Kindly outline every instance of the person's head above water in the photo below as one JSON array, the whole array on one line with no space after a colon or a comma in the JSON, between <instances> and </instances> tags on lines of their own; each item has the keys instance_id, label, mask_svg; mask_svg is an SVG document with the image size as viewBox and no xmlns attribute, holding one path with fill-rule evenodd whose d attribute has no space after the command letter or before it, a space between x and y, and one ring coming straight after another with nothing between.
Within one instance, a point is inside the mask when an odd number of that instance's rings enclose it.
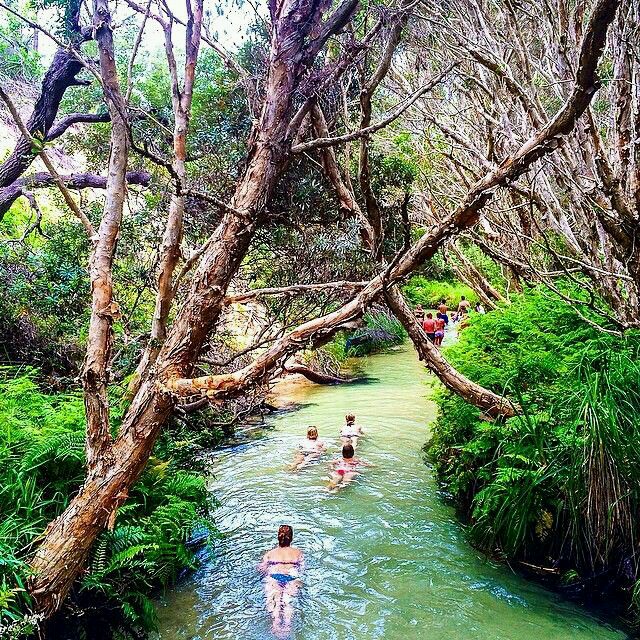
<instances>
[{"instance_id":1,"label":"person's head above water","mask_svg":"<svg viewBox=\"0 0 640 640\"><path fill-rule=\"evenodd\" d=\"M309 426L307 432L307 438L311 440L316 440L318 437L318 431L316 427L314 426Z\"/></svg>"},{"instance_id":2,"label":"person's head above water","mask_svg":"<svg viewBox=\"0 0 640 640\"><path fill-rule=\"evenodd\" d=\"M293 539L293 528L289 525L281 525L278 530L277 538L280 547L289 547Z\"/></svg>"},{"instance_id":3,"label":"person's head above water","mask_svg":"<svg viewBox=\"0 0 640 640\"><path fill-rule=\"evenodd\" d=\"M353 458L355 453L354 448L351 444L345 444L342 448L342 457L348 459Z\"/></svg>"},{"instance_id":4,"label":"person's head above water","mask_svg":"<svg viewBox=\"0 0 640 640\"><path fill-rule=\"evenodd\" d=\"M355 421L355 415L350 413L345 416L346 423L349 424L353 424Z\"/></svg>"}]
</instances>

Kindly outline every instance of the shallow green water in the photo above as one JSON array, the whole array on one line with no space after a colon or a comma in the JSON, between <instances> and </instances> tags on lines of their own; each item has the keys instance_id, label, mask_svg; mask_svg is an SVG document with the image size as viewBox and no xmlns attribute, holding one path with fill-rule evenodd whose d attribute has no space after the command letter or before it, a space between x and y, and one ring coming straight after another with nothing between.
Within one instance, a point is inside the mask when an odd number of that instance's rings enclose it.
<instances>
[{"instance_id":1,"label":"shallow green water","mask_svg":"<svg viewBox=\"0 0 640 640\"><path fill-rule=\"evenodd\" d=\"M262 554L274 544L277 525L292 523L296 536L294 543L306 552L305 588L298 600L294 638L308 640L357 640L364 639L495 640L622 639L624 634L597 621L581 609L512 574L506 567L495 565L468 546L451 510L439 501L437 485L420 455L435 408L429 400L428 376L409 350L368 358L367 373L378 380L369 384L332 387L307 386L294 393L292 399L307 404L301 410L274 418L275 429L260 440L223 451L212 458L212 490L222 504L215 516L224 537L217 545L212 559L168 596L159 608L161 640L259 640L271 638L260 579L255 567ZM337 452L338 432L346 411L353 410L370 434L359 449L359 455L374 464L351 486L334 496L323 492L327 460ZM318 425L322 437L330 442L331 453L321 463L293 476L284 469L308 424Z\"/></svg>"}]
</instances>

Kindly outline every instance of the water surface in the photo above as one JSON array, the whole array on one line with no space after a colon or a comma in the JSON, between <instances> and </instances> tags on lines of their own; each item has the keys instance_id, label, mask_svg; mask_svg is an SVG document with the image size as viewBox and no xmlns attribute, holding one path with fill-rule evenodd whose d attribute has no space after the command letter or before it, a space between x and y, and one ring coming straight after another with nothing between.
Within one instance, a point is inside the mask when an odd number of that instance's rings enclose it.
<instances>
[{"instance_id":1,"label":"water surface","mask_svg":"<svg viewBox=\"0 0 640 640\"><path fill-rule=\"evenodd\" d=\"M451 509L442 503L431 471L423 463L421 451L435 413L427 374L409 349L368 358L365 370L377 380L368 384L327 387L304 385L292 391L292 399L305 405L299 410L273 418L274 429L262 439L214 454L211 489L222 504L214 516L224 536L215 546L212 556L196 573L168 595L159 607L161 640L261 640L271 638L260 578L255 568L262 554L275 543L275 533L280 523L294 526L296 544L306 552L307 567L292 637L307 640L463 640L550 640L623 639L624 634L602 623L578 607L498 566L468 545ZM359 455L374 464L351 486L334 495L324 492L327 461L337 453L339 431L345 412L353 411L370 435L361 441ZM293 475L284 469L309 424L315 424L330 445L330 454L320 463Z\"/></svg>"}]
</instances>

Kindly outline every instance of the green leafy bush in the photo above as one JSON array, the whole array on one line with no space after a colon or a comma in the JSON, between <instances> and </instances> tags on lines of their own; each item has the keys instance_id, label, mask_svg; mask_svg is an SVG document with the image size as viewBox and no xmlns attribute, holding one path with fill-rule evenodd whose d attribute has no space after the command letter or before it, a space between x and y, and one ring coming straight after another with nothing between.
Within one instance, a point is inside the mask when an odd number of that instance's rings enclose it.
<instances>
[{"instance_id":1,"label":"green leafy bush","mask_svg":"<svg viewBox=\"0 0 640 640\"><path fill-rule=\"evenodd\" d=\"M613 583L628 595L639 576L637 556L639 540L635 525L640 509L640 335L636 331L620 337L598 331L583 320L561 299L540 287L515 298L513 304L483 316L475 314L457 343L445 349L448 360L465 375L498 393L506 393L522 405L523 414L505 421L485 422L479 411L456 396L441 389L436 398L440 410L434 433L426 449L442 482L470 520L470 536L482 547L531 564L549 566L573 577L565 585L581 582L595 591Z\"/></svg>"},{"instance_id":2,"label":"green leafy bush","mask_svg":"<svg viewBox=\"0 0 640 640\"><path fill-rule=\"evenodd\" d=\"M81 396L74 394L45 395L36 385L36 370L5 368L0 370L0 626L15 637L30 631L33 625L29 618L31 602L25 587L29 575L28 560L45 526L63 510L82 483L84 476L84 410ZM152 628L155 614L148 595L152 590L170 584L183 569L195 567L195 552L188 543L194 531L213 530L208 517L208 497L203 477L177 469L172 461L152 458L139 482L135 485L127 502L119 509L113 530L104 532L93 549L87 572L75 589L71 605L65 612L64 626L81 629L86 616L73 617L74 604L97 607L109 612L109 623L127 628Z\"/></svg>"},{"instance_id":3,"label":"green leafy bush","mask_svg":"<svg viewBox=\"0 0 640 640\"><path fill-rule=\"evenodd\" d=\"M403 290L408 300L414 305L419 304L426 308L436 308L443 298L450 307L457 306L462 295L471 300L477 297L473 291L468 286L457 283L445 281L436 281L428 279L422 276L413 276L403 288Z\"/></svg>"}]
</instances>

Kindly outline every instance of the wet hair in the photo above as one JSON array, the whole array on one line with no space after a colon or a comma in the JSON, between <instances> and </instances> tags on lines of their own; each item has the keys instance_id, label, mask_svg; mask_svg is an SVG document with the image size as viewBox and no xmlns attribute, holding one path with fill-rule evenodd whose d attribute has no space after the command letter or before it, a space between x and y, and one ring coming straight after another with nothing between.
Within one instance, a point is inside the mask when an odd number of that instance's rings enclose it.
<instances>
[{"instance_id":1,"label":"wet hair","mask_svg":"<svg viewBox=\"0 0 640 640\"><path fill-rule=\"evenodd\" d=\"M312 439L317 439L318 437L318 431L316 427L314 426L309 426L307 430L307 438Z\"/></svg>"},{"instance_id":2,"label":"wet hair","mask_svg":"<svg viewBox=\"0 0 640 640\"><path fill-rule=\"evenodd\" d=\"M353 446L350 444L345 444L342 448L342 456L345 458L350 459L348 458L353 458L355 453Z\"/></svg>"},{"instance_id":3,"label":"wet hair","mask_svg":"<svg viewBox=\"0 0 640 640\"><path fill-rule=\"evenodd\" d=\"M354 423L356 418L354 414L353 414L350 413L345 416L345 419L348 425L349 424Z\"/></svg>"},{"instance_id":4,"label":"wet hair","mask_svg":"<svg viewBox=\"0 0 640 640\"><path fill-rule=\"evenodd\" d=\"M461 300L465 300L465 298L466 300L465 295L461 295Z\"/></svg>"},{"instance_id":5,"label":"wet hair","mask_svg":"<svg viewBox=\"0 0 640 640\"><path fill-rule=\"evenodd\" d=\"M432 319L433 317L432 313L430 312L428 313L427 314L427 318Z\"/></svg>"},{"instance_id":6,"label":"wet hair","mask_svg":"<svg viewBox=\"0 0 640 640\"><path fill-rule=\"evenodd\" d=\"M293 539L293 528L289 525L281 525L278 530L277 538L280 547L289 547Z\"/></svg>"}]
</instances>

